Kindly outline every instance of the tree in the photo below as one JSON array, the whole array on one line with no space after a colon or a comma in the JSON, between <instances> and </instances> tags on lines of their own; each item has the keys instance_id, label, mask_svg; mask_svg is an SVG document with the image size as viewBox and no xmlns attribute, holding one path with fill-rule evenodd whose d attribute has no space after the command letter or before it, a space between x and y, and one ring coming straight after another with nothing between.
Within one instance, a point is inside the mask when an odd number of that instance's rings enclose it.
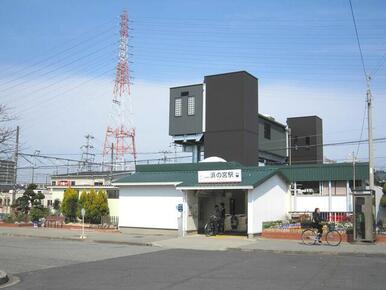
<instances>
[{"instance_id":1,"label":"tree","mask_svg":"<svg viewBox=\"0 0 386 290\"><path fill-rule=\"evenodd\" d=\"M98 205L96 206L98 209L98 213L100 217L104 216L109 215L108 199L107 196L106 192L102 190L100 190L97 195L96 204Z\"/></svg>"},{"instance_id":2,"label":"tree","mask_svg":"<svg viewBox=\"0 0 386 290\"><path fill-rule=\"evenodd\" d=\"M87 220L91 223L99 223L100 221L98 218L99 214L98 213L98 207L96 203L97 201L97 194L95 190L93 189L92 188L88 194L88 197L85 209L86 210L86 214Z\"/></svg>"},{"instance_id":3,"label":"tree","mask_svg":"<svg viewBox=\"0 0 386 290\"><path fill-rule=\"evenodd\" d=\"M67 221L74 222L76 221L77 213L78 209L79 197L78 191L72 188L69 188L65 190L64 195L63 202L62 200L61 210L64 215L65 216Z\"/></svg>"},{"instance_id":4,"label":"tree","mask_svg":"<svg viewBox=\"0 0 386 290\"><path fill-rule=\"evenodd\" d=\"M12 128L8 125L11 121L15 119L15 117L10 114L8 109L5 105L1 104L0 105L0 154L7 154L13 152L14 150L13 140L16 132L16 129Z\"/></svg>"},{"instance_id":5,"label":"tree","mask_svg":"<svg viewBox=\"0 0 386 290\"><path fill-rule=\"evenodd\" d=\"M77 215L79 218L82 218L81 214L81 210L83 207L86 211L86 215L88 211L87 209L89 201L89 197L88 193L84 190L83 190L80 196L79 200L79 204L78 208ZM87 217L85 215L85 220L88 221Z\"/></svg>"},{"instance_id":6,"label":"tree","mask_svg":"<svg viewBox=\"0 0 386 290\"><path fill-rule=\"evenodd\" d=\"M31 208L31 206L38 205L41 196L40 195L38 199L36 196L36 193L33 191L37 188L37 184L30 184L24 192L22 196L16 199L14 207L20 212L26 215L28 215L29 212ZM36 198L38 201L36 202L35 203ZM43 198L44 200L44 196L43 194Z\"/></svg>"},{"instance_id":7,"label":"tree","mask_svg":"<svg viewBox=\"0 0 386 290\"><path fill-rule=\"evenodd\" d=\"M54 200L53 205L53 209L55 210L55 214L58 214L56 215L60 214L61 204L60 200L58 198Z\"/></svg>"},{"instance_id":8,"label":"tree","mask_svg":"<svg viewBox=\"0 0 386 290\"><path fill-rule=\"evenodd\" d=\"M97 192L93 189L91 189L90 192L83 191L80 196L79 201L78 213L78 217L81 218L80 209L83 208L85 209L85 221L91 223L100 223L101 217L109 214L108 202L106 192L101 190L102 191Z\"/></svg>"}]
</instances>

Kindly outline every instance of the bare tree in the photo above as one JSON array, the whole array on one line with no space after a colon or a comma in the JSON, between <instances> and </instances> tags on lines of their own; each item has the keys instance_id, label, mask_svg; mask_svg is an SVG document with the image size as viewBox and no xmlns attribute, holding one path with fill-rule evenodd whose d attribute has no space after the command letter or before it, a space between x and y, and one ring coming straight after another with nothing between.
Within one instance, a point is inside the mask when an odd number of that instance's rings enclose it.
<instances>
[{"instance_id":1,"label":"bare tree","mask_svg":"<svg viewBox=\"0 0 386 290\"><path fill-rule=\"evenodd\" d=\"M16 133L16 129L12 128L10 125L11 121L15 120L15 117L10 114L9 109L9 108L2 104L0 104L0 153L1 155L6 154L8 154L14 151L14 138Z\"/></svg>"}]
</instances>

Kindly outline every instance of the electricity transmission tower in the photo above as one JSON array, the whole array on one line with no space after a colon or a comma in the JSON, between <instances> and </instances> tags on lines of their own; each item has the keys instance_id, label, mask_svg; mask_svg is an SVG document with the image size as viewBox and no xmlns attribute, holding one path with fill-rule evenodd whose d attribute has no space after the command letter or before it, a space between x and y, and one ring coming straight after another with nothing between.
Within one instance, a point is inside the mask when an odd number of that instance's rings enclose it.
<instances>
[{"instance_id":1,"label":"electricity transmission tower","mask_svg":"<svg viewBox=\"0 0 386 290\"><path fill-rule=\"evenodd\" d=\"M119 56L119 60L116 69L116 75L112 101L112 109L108 126L106 130L103 154L103 158L104 162L110 159L109 156L113 151L113 160L111 161L114 165L114 170L123 170L127 169L128 155L131 155L132 162L136 163L136 153L135 138L136 134L135 129L133 126L133 115L130 91L130 74L128 56L129 55L128 50L129 48L128 43L129 37L128 16L127 11L123 11L120 17L120 33Z\"/></svg>"},{"instance_id":2,"label":"electricity transmission tower","mask_svg":"<svg viewBox=\"0 0 386 290\"><path fill-rule=\"evenodd\" d=\"M95 154L90 152L92 151L90 150L94 149L94 147L91 143L91 140L94 139L94 136L88 134L84 137L86 138L86 143L79 148L82 150L80 169L80 171L91 171L92 167L93 162L94 164Z\"/></svg>"}]
</instances>

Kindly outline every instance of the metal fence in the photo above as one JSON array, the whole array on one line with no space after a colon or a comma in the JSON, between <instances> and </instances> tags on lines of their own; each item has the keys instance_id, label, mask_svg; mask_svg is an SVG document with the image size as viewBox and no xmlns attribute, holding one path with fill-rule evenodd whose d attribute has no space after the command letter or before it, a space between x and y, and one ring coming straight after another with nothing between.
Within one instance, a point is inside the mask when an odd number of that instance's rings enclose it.
<instances>
[{"instance_id":1,"label":"metal fence","mask_svg":"<svg viewBox=\"0 0 386 290\"><path fill-rule=\"evenodd\" d=\"M321 212L321 216L324 221L333 222L348 222L352 221L352 217L353 213L351 212L339 212L333 211L335 212ZM312 212L305 212L307 211L300 212L296 211L298 212L289 212L291 218L298 218L299 220L309 218L307 219L312 220Z\"/></svg>"},{"instance_id":2,"label":"metal fence","mask_svg":"<svg viewBox=\"0 0 386 290\"><path fill-rule=\"evenodd\" d=\"M119 223L119 217L117 216L105 216L101 217L101 223L102 227L104 225L112 225L117 227Z\"/></svg>"}]
</instances>

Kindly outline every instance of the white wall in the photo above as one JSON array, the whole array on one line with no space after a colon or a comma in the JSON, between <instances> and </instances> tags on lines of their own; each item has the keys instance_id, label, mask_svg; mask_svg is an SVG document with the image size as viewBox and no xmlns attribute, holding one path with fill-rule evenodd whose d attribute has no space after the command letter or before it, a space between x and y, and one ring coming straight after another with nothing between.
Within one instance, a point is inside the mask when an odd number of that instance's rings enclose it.
<instances>
[{"instance_id":1,"label":"white wall","mask_svg":"<svg viewBox=\"0 0 386 290\"><path fill-rule=\"evenodd\" d=\"M108 199L109 215L112 216L119 216L119 199Z\"/></svg>"},{"instance_id":2,"label":"white wall","mask_svg":"<svg viewBox=\"0 0 386 290\"><path fill-rule=\"evenodd\" d=\"M119 226L122 227L160 228L165 229L178 229L177 219L179 215L176 208L177 204L183 203L183 193L173 186L120 186L119 209Z\"/></svg>"},{"instance_id":3,"label":"white wall","mask_svg":"<svg viewBox=\"0 0 386 290\"><path fill-rule=\"evenodd\" d=\"M248 234L262 233L262 223L266 221L280 220L285 219L289 208L288 195L289 195L288 186L283 179L276 175L267 180L256 188L248 191Z\"/></svg>"},{"instance_id":4,"label":"white wall","mask_svg":"<svg viewBox=\"0 0 386 290\"><path fill-rule=\"evenodd\" d=\"M304 211L313 212L316 208L320 208L321 211L329 212L329 196L317 196L296 196L296 207L293 211L300 211L300 212ZM346 212L348 203L346 196L331 196L331 211Z\"/></svg>"}]
</instances>

